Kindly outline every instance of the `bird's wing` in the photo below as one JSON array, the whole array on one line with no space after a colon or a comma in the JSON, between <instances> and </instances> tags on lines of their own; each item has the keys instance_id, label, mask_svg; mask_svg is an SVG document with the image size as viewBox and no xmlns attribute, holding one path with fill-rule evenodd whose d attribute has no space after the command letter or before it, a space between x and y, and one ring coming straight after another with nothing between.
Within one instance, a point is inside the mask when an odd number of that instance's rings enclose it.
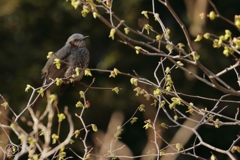
<instances>
[{"instance_id":1,"label":"bird's wing","mask_svg":"<svg viewBox=\"0 0 240 160\"><path fill-rule=\"evenodd\" d=\"M49 59L46 63L42 70L42 78L45 78L47 80L50 78L54 79L63 77L63 76L67 69L68 57L70 54L69 49L65 46L53 54L51 58L49 58ZM60 69L58 69L56 68L56 64L54 64L54 59L56 59L57 58L61 60L61 64Z\"/></svg>"}]
</instances>

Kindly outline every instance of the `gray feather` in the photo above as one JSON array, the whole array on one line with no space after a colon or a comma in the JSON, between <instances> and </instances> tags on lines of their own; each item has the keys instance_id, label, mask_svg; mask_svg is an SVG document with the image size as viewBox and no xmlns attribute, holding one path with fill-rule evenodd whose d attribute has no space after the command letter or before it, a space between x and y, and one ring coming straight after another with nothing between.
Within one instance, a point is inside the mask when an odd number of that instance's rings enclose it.
<instances>
[{"instance_id":1,"label":"gray feather","mask_svg":"<svg viewBox=\"0 0 240 160\"><path fill-rule=\"evenodd\" d=\"M42 70L42 76L46 81L48 83L50 82L49 79L64 78L68 78L75 74L75 69L76 67L81 68L81 71L79 76L75 78L74 77L74 81L78 81L82 78L84 71L88 66L89 61L90 57L89 52L85 45L84 39L87 38L80 34L73 34L73 35L69 37L64 47L63 47L52 55L52 56L46 63ZM56 58L60 59L61 66L60 69L57 69L55 64L54 63L54 59ZM65 81L65 83L69 83L71 81Z\"/></svg>"}]
</instances>

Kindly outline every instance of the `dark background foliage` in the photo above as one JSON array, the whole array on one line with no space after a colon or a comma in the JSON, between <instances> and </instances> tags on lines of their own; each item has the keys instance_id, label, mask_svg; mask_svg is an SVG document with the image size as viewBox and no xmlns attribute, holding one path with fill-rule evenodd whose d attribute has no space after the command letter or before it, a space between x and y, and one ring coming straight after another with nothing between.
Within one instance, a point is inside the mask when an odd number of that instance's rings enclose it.
<instances>
[{"instance_id":1,"label":"dark background foliage","mask_svg":"<svg viewBox=\"0 0 240 160\"><path fill-rule=\"evenodd\" d=\"M121 71L131 73L133 69L141 76L154 81L153 72L160 58L158 57L148 57L141 55L136 55L134 50L119 42L116 36L114 41L109 38L110 29L97 19L94 19L90 13L86 18L82 17L80 8L75 10L69 3L63 0L59 1L54 0L48 1L12 0L4 0L0 7L0 92L8 101L10 105L16 112L20 112L26 105L30 95L24 91L27 83L37 88L42 85L41 70L46 61L46 56L49 51L56 51L62 47L69 36L74 33L80 33L91 36L86 42L91 54L91 58L89 68L110 69L117 68ZM108 125L109 119L114 111L121 111L124 115L127 121L141 102L141 97L136 97L128 78L121 76L114 78L109 78L109 74L94 72L92 76L96 78L94 86L107 87L113 87L117 86L123 89L118 94L105 90L90 90L87 94L87 98L90 102L91 106L85 113L84 118L87 123L95 123L99 129L104 131ZM142 0L115 0L113 8L114 12L130 26L137 30L141 30L141 21L145 18L140 14L142 10L151 10L151 5L150 1ZM182 71L177 70L172 73L174 83L177 89L186 93L214 98L218 98L222 94L200 82L194 81L187 81ZM129 145L135 155L141 154L141 149L144 148L146 141L146 134L143 128L143 121L152 116L146 117L139 113L139 122L135 125L127 125L122 136L122 141ZM222 49L212 49L212 43L205 40L200 48L201 62L216 72L221 70L232 63L232 59L224 57L221 53ZM218 135L219 131L213 128L206 127L199 130L209 142L224 148L225 143L231 143L234 136L239 132L239 128L229 127L224 127L219 129L227 132L229 138L221 139L224 135ZM175 44L180 43L186 43L180 28L174 19L164 6L156 3L157 12L158 12L165 25L171 29L172 40ZM66 105L70 107L70 111L73 115L76 111L75 104L79 98L78 92L86 88L83 84L78 86L70 87L60 98L59 106L60 110ZM240 2L237 0L225 1L221 0L219 1L215 0L214 2L222 15L233 21L234 15L239 13L239 8ZM208 20L205 27L205 32L213 32L218 35L223 33L226 28L232 29L233 34L239 35L238 30L219 20L211 21ZM184 22L187 28L191 23L186 15L186 7L184 1L171 1L172 7ZM232 86L237 87L237 85L234 72L232 76L224 77ZM206 101L195 101L194 103L202 105L211 108L214 103ZM159 33L163 32L151 17L149 22ZM205 158L210 157L211 152L203 148L199 152ZM176 130L172 128L165 137L170 140ZM82 82L86 84L90 84L93 77L84 77ZM233 105L234 110L228 109L229 114L236 111ZM44 110L43 104L38 110ZM165 117L159 117L163 122ZM80 127L76 122L76 127ZM221 140L215 136L220 136Z\"/></svg>"}]
</instances>

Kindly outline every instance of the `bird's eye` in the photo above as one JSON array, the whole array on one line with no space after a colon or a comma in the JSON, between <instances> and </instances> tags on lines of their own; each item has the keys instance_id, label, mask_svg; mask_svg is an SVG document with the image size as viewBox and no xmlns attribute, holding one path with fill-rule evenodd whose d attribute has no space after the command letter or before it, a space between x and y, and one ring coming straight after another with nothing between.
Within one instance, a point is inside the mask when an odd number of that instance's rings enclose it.
<instances>
[{"instance_id":1,"label":"bird's eye","mask_svg":"<svg viewBox=\"0 0 240 160\"><path fill-rule=\"evenodd\" d=\"M74 39L75 42L80 41L80 39Z\"/></svg>"}]
</instances>

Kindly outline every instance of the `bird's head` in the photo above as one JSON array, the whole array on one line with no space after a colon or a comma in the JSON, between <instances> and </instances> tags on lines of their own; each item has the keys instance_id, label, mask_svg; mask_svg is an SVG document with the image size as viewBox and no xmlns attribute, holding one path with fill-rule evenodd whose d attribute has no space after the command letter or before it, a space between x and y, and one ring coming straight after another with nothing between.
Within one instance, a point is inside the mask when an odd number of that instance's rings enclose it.
<instances>
[{"instance_id":1,"label":"bird's head","mask_svg":"<svg viewBox=\"0 0 240 160\"><path fill-rule=\"evenodd\" d=\"M85 39L89 37L90 36L84 36L81 34L75 34L71 35L68 39L66 43L66 45L69 45L75 47L84 47L85 45Z\"/></svg>"}]
</instances>

